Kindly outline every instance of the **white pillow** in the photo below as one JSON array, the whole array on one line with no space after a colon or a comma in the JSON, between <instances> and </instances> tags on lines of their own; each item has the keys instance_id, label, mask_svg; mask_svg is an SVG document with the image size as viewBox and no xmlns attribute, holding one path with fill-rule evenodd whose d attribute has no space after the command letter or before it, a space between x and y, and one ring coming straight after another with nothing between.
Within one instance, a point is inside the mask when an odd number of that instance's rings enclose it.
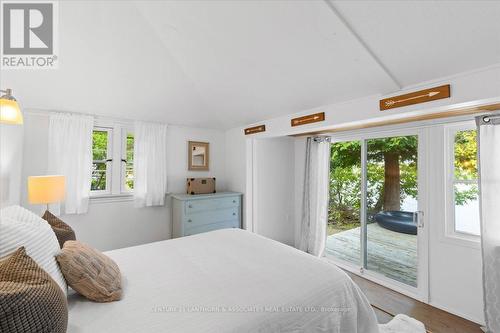
<instances>
[{"instance_id":1,"label":"white pillow","mask_svg":"<svg viewBox=\"0 0 500 333\"><path fill-rule=\"evenodd\" d=\"M42 218L31 211L22 207L18 205L13 205L0 209L0 217L4 217L13 219L13 220L25 223L31 223L38 224L46 221L42 219Z\"/></svg>"},{"instance_id":2,"label":"white pillow","mask_svg":"<svg viewBox=\"0 0 500 333\"><path fill-rule=\"evenodd\" d=\"M61 288L66 295L67 293L67 285L58 265L55 257L60 251L60 247L54 232L47 222L33 213L21 207L17 206L18 208L11 207L4 209L0 212L0 257L10 254L20 247L24 246L28 255L44 270L49 274L52 278ZM14 215L18 219L13 219Z\"/></svg>"}]
</instances>

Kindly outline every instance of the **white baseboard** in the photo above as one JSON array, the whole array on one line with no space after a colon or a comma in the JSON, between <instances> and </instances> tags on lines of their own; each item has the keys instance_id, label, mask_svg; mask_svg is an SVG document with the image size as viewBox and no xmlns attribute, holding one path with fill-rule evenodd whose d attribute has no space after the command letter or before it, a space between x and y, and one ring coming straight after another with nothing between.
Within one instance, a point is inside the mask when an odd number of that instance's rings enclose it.
<instances>
[{"instance_id":1,"label":"white baseboard","mask_svg":"<svg viewBox=\"0 0 500 333\"><path fill-rule=\"evenodd\" d=\"M432 301L428 303L435 307L450 313L478 324L484 326L485 324L481 319L461 312L438 303L432 302Z\"/></svg>"}]
</instances>

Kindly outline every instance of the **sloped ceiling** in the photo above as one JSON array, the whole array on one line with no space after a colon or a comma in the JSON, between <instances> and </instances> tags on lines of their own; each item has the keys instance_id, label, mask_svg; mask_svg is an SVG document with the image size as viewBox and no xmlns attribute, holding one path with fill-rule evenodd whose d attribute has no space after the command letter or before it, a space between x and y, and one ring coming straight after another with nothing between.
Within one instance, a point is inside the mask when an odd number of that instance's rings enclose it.
<instances>
[{"instance_id":1,"label":"sloped ceiling","mask_svg":"<svg viewBox=\"0 0 500 333\"><path fill-rule=\"evenodd\" d=\"M194 126L225 129L310 108L374 94L385 94L416 83L500 63L500 3L492 1L451 2L417 1L289 1L60 1L60 65L58 70L2 70L1 88L12 87L25 108L73 111Z\"/></svg>"},{"instance_id":2,"label":"sloped ceiling","mask_svg":"<svg viewBox=\"0 0 500 333\"><path fill-rule=\"evenodd\" d=\"M381 2L365 1L341 1L334 3L341 15L347 19L373 51L404 86L410 85L500 63L500 1L385 1Z\"/></svg>"}]
</instances>

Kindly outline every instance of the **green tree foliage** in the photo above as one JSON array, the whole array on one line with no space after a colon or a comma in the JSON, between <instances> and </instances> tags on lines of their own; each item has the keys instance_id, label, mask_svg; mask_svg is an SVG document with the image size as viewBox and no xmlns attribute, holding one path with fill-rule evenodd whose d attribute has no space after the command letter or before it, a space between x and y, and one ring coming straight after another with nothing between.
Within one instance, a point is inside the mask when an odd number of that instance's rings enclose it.
<instances>
[{"instance_id":1,"label":"green tree foliage","mask_svg":"<svg viewBox=\"0 0 500 333\"><path fill-rule=\"evenodd\" d=\"M331 144L330 167L330 198L329 221L328 225L329 229L329 234L352 228L359 224L359 217L361 201L361 180L361 143L358 141L344 142Z\"/></svg>"},{"instance_id":2,"label":"green tree foliage","mask_svg":"<svg viewBox=\"0 0 500 333\"><path fill-rule=\"evenodd\" d=\"M417 198L418 191L417 182L417 166L418 144L417 136L400 136L387 138L367 140L367 203L368 217L381 210L398 210L406 198ZM349 229L359 224L360 219L361 191L361 141L350 141L331 144L330 175L330 199L329 222L330 232L337 232L341 230ZM466 180L477 179L476 150L476 131L463 131L457 133L455 143L455 179L460 180ZM473 185L466 187L461 187L455 191L456 205L462 205L477 198L477 186Z\"/></svg>"},{"instance_id":3,"label":"green tree foliage","mask_svg":"<svg viewBox=\"0 0 500 333\"><path fill-rule=\"evenodd\" d=\"M93 133L92 142L93 160L93 164L91 184L91 190L106 190L106 171L108 166L106 162L108 154L107 148L108 144L108 132L96 130ZM129 133L126 138L126 154L125 177L125 185L127 190L133 190L134 186L133 158L134 152L134 135Z\"/></svg>"},{"instance_id":4,"label":"green tree foliage","mask_svg":"<svg viewBox=\"0 0 500 333\"><path fill-rule=\"evenodd\" d=\"M134 175L133 168L134 146L134 137L130 132L127 136L126 141L126 168L125 185L128 191L129 190L133 190L134 186Z\"/></svg>"},{"instance_id":5,"label":"green tree foliage","mask_svg":"<svg viewBox=\"0 0 500 333\"><path fill-rule=\"evenodd\" d=\"M478 178L477 171L477 146L476 142L477 138L477 131L474 130L458 131L455 136L454 157L454 176L456 180L474 180ZM473 200L477 200L478 188L476 184L471 184L468 186L455 186L455 201L456 205L464 205Z\"/></svg>"},{"instance_id":6,"label":"green tree foliage","mask_svg":"<svg viewBox=\"0 0 500 333\"><path fill-rule=\"evenodd\" d=\"M106 186L106 168L107 166L105 161L107 158L108 133L105 131L93 131L92 143L93 161L94 161L93 166L91 182L91 190L105 190Z\"/></svg>"},{"instance_id":7,"label":"green tree foliage","mask_svg":"<svg viewBox=\"0 0 500 333\"><path fill-rule=\"evenodd\" d=\"M417 136L400 136L380 139L372 139L367 141L368 185L368 207L375 212L383 209L388 210L400 210L400 206L406 197L411 197L416 198L417 153L418 149ZM375 192L371 189L375 186Z\"/></svg>"}]
</instances>

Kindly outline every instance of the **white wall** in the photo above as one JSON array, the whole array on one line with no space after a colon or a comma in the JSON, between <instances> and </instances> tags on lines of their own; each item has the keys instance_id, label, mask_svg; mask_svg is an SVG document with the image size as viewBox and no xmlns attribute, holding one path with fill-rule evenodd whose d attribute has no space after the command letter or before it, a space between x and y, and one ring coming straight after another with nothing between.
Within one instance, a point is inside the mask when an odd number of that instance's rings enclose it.
<instances>
[{"instance_id":1,"label":"white wall","mask_svg":"<svg viewBox=\"0 0 500 333\"><path fill-rule=\"evenodd\" d=\"M23 134L24 130L23 126L15 125L0 124L0 207L20 203L21 195L21 169L22 160Z\"/></svg>"},{"instance_id":2,"label":"white wall","mask_svg":"<svg viewBox=\"0 0 500 333\"><path fill-rule=\"evenodd\" d=\"M295 161L294 157L295 147L294 143L295 139L287 137L275 138L255 140L254 145L254 195L254 210L255 214L254 231L259 234L286 244L294 245L295 239L295 214L294 210L295 184Z\"/></svg>"},{"instance_id":3,"label":"white wall","mask_svg":"<svg viewBox=\"0 0 500 333\"><path fill-rule=\"evenodd\" d=\"M302 205L302 198L304 183L305 162L306 144L306 138L296 138L294 144L294 166L295 170L294 176L295 180L294 193L294 203L295 225L295 246L297 247L300 243L300 229L301 225Z\"/></svg>"},{"instance_id":4,"label":"white wall","mask_svg":"<svg viewBox=\"0 0 500 333\"><path fill-rule=\"evenodd\" d=\"M247 150L248 140L242 135L240 129L233 129L225 132L225 174L226 188L229 190L243 193L247 192L246 189L247 183L246 179L247 163ZM247 202L251 202L251 198L244 196L242 203L242 225L244 229L252 230L252 227L246 224L247 219L246 217L249 212L247 212Z\"/></svg>"},{"instance_id":5,"label":"white wall","mask_svg":"<svg viewBox=\"0 0 500 333\"><path fill-rule=\"evenodd\" d=\"M208 129L169 125L167 132L168 166L168 191L171 193L184 193L186 190L186 178L197 177L216 177L216 182L217 190L221 191L226 189L226 166L225 162L226 150L225 131ZM210 143L209 171L188 171L188 141L198 141Z\"/></svg>"},{"instance_id":6,"label":"white wall","mask_svg":"<svg viewBox=\"0 0 500 333\"><path fill-rule=\"evenodd\" d=\"M63 215L62 219L73 227L78 239L91 245L101 250L107 250L136 245L149 242L167 239L171 237L171 218L170 201L168 197L166 207L135 208L129 197L123 201L95 200L91 199L88 213L80 215ZM168 192L173 193L184 193L186 177L217 177L217 191L225 190L225 135L223 131L170 125L167 130L168 164ZM27 177L31 175L45 175L47 170L48 130L48 115L43 113L25 113L24 160L22 171L22 205L36 212L41 212L44 207L28 205L27 197ZM187 170L187 144L188 140L210 142L210 172L193 172Z\"/></svg>"},{"instance_id":7,"label":"white wall","mask_svg":"<svg viewBox=\"0 0 500 333\"><path fill-rule=\"evenodd\" d=\"M432 189L429 194L429 216L425 219L428 223L429 229L429 271L430 303L451 312L456 313L476 322L484 323L483 307L482 272L482 259L479 244L457 242L445 236L445 208L447 204L445 198L445 172L430 172L428 176ZM442 126L429 129L429 140L432 144L429 153L430 170L445 170L446 166L445 155L445 132Z\"/></svg>"},{"instance_id":8,"label":"white wall","mask_svg":"<svg viewBox=\"0 0 500 333\"><path fill-rule=\"evenodd\" d=\"M226 157L225 161L226 173L226 181L228 188L237 191L244 192L246 184L245 178L246 168L246 138L241 134L240 129L234 129L226 132L225 137Z\"/></svg>"}]
</instances>

